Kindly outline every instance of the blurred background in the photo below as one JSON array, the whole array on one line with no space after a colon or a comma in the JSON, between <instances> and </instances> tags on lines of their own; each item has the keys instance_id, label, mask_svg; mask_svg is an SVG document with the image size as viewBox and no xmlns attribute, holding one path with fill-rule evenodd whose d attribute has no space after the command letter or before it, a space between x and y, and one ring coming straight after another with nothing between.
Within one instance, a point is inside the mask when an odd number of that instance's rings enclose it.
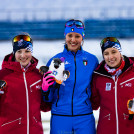
<instances>
[{"instance_id":1,"label":"blurred background","mask_svg":"<svg viewBox=\"0 0 134 134\"><path fill-rule=\"evenodd\" d=\"M0 36L0 40L6 40L10 39L15 35L23 31L27 32L31 35L33 39L38 40L42 39L43 40L55 40L64 38L64 27L66 19L78 19L82 20L85 24L86 30L85 29L86 35L86 39L97 38L102 38L105 36L114 36L122 38L129 38L134 36L134 4L133 0L129 0L125 1L121 0L68 0L27 0L21 0L19 1L15 0L9 1L11 0L3 0L5 1L0 0Z\"/></svg>"},{"instance_id":2,"label":"blurred background","mask_svg":"<svg viewBox=\"0 0 134 134\"><path fill-rule=\"evenodd\" d=\"M99 46L101 39L107 36L113 36L118 38L121 43L124 54L128 56L133 56L134 50L134 4L133 0L129 0L125 1L121 0L37 0L4 0L0 0L0 66L2 63L2 61L5 55L12 52L12 38L16 35L22 32L26 32L30 34L33 40L34 50L33 55L39 59L38 69L41 65L45 65L48 60L57 53L63 50L64 40L64 31L65 21L69 19L78 19L82 20L85 24L85 38L84 49L96 55L100 62L102 59L101 51ZM50 125L50 120L51 112L42 113L42 118L44 130L44 134L49 134ZM95 118L97 123L99 113L99 109L98 111L94 111Z\"/></svg>"}]
</instances>

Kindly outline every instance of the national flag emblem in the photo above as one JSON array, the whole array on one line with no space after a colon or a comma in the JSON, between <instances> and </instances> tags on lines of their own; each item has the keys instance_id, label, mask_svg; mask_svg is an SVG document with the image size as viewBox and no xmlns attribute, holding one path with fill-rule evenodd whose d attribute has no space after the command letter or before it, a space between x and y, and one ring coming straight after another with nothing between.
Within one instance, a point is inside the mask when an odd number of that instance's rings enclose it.
<instances>
[{"instance_id":1,"label":"national flag emblem","mask_svg":"<svg viewBox=\"0 0 134 134\"><path fill-rule=\"evenodd\" d=\"M106 83L105 91L106 89L106 91L110 91L111 89L111 83Z\"/></svg>"},{"instance_id":2,"label":"national flag emblem","mask_svg":"<svg viewBox=\"0 0 134 134\"><path fill-rule=\"evenodd\" d=\"M74 31L74 28L71 28L71 31Z\"/></svg>"},{"instance_id":3,"label":"national flag emblem","mask_svg":"<svg viewBox=\"0 0 134 134\"><path fill-rule=\"evenodd\" d=\"M88 60L83 60L83 64L86 66L88 62L86 61Z\"/></svg>"}]
</instances>

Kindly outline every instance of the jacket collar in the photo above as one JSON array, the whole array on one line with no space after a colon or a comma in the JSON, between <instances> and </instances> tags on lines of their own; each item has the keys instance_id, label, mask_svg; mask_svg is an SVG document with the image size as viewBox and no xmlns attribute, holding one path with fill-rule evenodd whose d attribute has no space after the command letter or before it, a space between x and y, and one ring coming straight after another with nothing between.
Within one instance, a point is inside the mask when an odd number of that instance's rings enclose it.
<instances>
[{"instance_id":1,"label":"jacket collar","mask_svg":"<svg viewBox=\"0 0 134 134\"><path fill-rule=\"evenodd\" d=\"M64 51L63 52L70 55L76 56L77 55L81 55L83 52L84 51L82 47L79 49L81 50L79 50L75 53L71 51L68 50L67 45L66 43L64 46Z\"/></svg>"},{"instance_id":2,"label":"jacket collar","mask_svg":"<svg viewBox=\"0 0 134 134\"><path fill-rule=\"evenodd\" d=\"M14 55L13 54L13 53L10 54L5 56L5 57L2 64L2 69L6 68L14 71L21 71L22 73L22 69L20 63L13 60ZM38 63L38 60L36 58L32 57L31 64L28 68L28 71L31 70L35 69Z\"/></svg>"},{"instance_id":3,"label":"jacket collar","mask_svg":"<svg viewBox=\"0 0 134 134\"><path fill-rule=\"evenodd\" d=\"M134 66L134 58L130 57L128 57L124 56L125 64L124 69L123 67L122 73L126 71L130 66ZM105 69L104 67L105 63L104 59L99 65L95 71L93 71L104 75L111 76Z\"/></svg>"}]
</instances>

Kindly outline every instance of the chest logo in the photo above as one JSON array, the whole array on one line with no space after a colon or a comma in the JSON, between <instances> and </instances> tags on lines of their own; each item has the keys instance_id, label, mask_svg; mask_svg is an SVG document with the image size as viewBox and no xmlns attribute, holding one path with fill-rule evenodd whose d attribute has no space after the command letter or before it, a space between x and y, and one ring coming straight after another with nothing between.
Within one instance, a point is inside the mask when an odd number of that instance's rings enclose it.
<instances>
[{"instance_id":1,"label":"chest logo","mask_svg":"<svg viewBox=\"0 0 134 134\"><path fill-rule=\"evenodd\" d=\"M106 83L105 91L106 89L106 91L110 91L111 89L111 83Z\"/></svg>"},{"instance_id":2,"label":"chest logo","mask_svg":"<svg viewBox=\"0 0 134 134\"><path fill-rule=\"evenodd\" d=\"M65 63L65 65L70 64L67 60Z\"/></svg>"},{"instance_id":3,"label":"chest logo","mask_svg":"<svg viewBox=\"0 0 134 134\"><path fill-rule=\"evenodd\" d=\"M124 85L127 87L132 87L132 83L128 83Z\"/></svg>"},{"instance_id":4,"label":"chest logo","mask_svg":"<svg viewBox=\"0 0 134 134\"><path fill-rule=\"evenodd\" d=\"M83 65L86 66L87 66L88 62L87 60L83 60Z\"/></svg>"},{"instance_id":5,"label":"chest logo","mask_svg":"<svg viewBox=\"0 0 134 134\"><path fill-rule=\"evenodd\" d=\"M41 89L41 86L40 85L36 85L36 89Z\"/></svg>"}]
</instances>

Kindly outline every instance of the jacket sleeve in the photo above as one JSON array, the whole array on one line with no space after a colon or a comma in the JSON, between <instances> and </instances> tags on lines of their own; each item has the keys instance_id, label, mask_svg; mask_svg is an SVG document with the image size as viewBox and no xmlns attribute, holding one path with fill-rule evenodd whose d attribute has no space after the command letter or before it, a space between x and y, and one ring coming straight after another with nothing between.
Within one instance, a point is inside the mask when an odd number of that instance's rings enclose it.
<instances>
[{"instance_id":1,"label":"jacket sleeve","mask_svg":"<svg viewBox=\"0 0 134 134\"><path fill-rule=\"evenodd\" d=\"M42 90L43 100L46 102L52 102L54 93L56 89L56 81L53 85L48 88L48 92L47 90L46 92Z\"/></svg>"},{"instance_id":2,"label":"jacket sleeve","mask_svg":"<svg viewBox=\"0 0 134 134\"><path fill-rule=\"evenodd\" d=\"M41 111L46 112L51 110L51 102L47 102L43 101L43 97L41 101L41 107L40 105Z\"/></svg>"},{"instance_id":3,"label":"jacket sleeve","mask_svg":"<svg viewBox=\"0 0 134 134\"><path fill-rule=\"evenodd\" d=\"M58 87L59 89L59 83L58 85L55 81L54 84L48 88L48 92L47 90L46 92L42 90L43 100L46 102L52 102L53 101L53 97L55 92ZM54 57L53 57L48 61L49 62L45 65L49 67L51 63L51 62Z\"/></svg>"},{"instance_id":4,"label":"jacket sleeve","mask_svg":"<svg viewBox=\"0 0 134 134\"><path fill-rule=\"evenodd\" d=\"M97 110L99 108L100 104L100 96L96 86L96 77L94 74L93 77L91 84L91 100L92 108L93 110Z\"/></svg>"}]
</instances>

